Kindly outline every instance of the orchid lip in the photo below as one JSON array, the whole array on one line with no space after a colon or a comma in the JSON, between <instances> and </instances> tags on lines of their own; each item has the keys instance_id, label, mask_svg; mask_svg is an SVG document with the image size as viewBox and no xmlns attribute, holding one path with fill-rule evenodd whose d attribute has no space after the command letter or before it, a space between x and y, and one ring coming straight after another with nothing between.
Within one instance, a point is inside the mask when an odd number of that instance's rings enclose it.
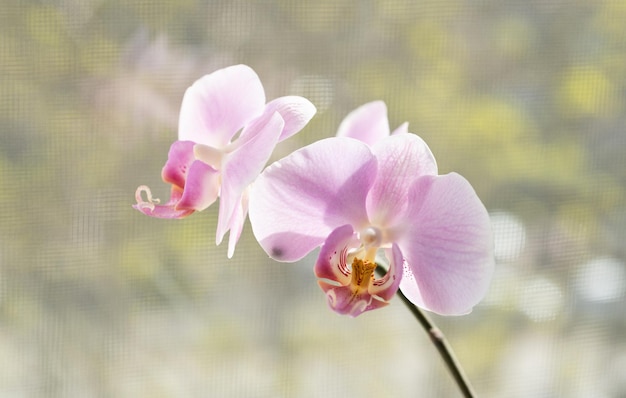
<instances>
[{"instance_id":1,"label":"orchid lip","mask_svg":"<svg viewBox=\"0 0 626 398\"><path fill-rule=\"evenodd\" d=\"M315 271L319 285L326 294L331 308L338 313L357 317L361 313L387 305L398 287L401 276L398 272L398 266L403 261L397 245L392 245L392 249L383 249L377 245L382 239L382 232L377 227L368 227L356 233L350 224L338 228L331 233L323 245L315 267ZM385 264L382 276L378 271L379 263Z\"/></svg>"}]
</instances>

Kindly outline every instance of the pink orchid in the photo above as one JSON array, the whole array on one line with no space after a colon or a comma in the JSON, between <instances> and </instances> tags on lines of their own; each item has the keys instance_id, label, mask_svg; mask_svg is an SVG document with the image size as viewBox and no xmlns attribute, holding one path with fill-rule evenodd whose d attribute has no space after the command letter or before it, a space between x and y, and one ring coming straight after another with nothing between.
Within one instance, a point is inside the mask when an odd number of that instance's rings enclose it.
<instances>
[{"instance_id":1,"label":"pink orchid","mask_svg":"<svg viewBox=\"0 0 626 398\"><path fill-rule=\"evenodd\" d=\"M134 208L149 216L161 218L182 218L196 211L204 210L220 198L219 215L216 236L216 244L220 244L226 232L230 230L228 256L232 257L236 243L240 236L247 212L248 204L247 188L262 170L278 142L288 138L302 129L315 114L316 109L307 99L296 96L280 97L266 104L265 92L258 75L246 65L235 65L214 72L201 78L187 89L182 102L179 121L178 139L170 148L167 161L162 171L162 180L172 185L170 200L163 204L153 197L149 188L141 185L137 190Z\"/></svg>"},{"instance_id":2,"label":"pink orchid","mask_svg":"<svg viewBox=\"0 0 626 398\"><path fill-rule=\"evenodd\" d=\"M274 259L287 262L297 261L316 248L322 246L314 269L319 285L327 295L330 307L338 313L354 316L386 305L399 288L416 306L444 315L467 314L485 295L492 275L494 264L492 235L488 213L469 183L457 173L438 175L436 162L426 143L416 135L407 133L405 124L390 136L385 105L375 101L358 109L346 117L339 130L341 136L322 140L301 149L268 167L251 187L250 218L255 236L265 251ZM374 276L377 263L388 263L386 275L380 277Z\"/></svg>"}]
</instances>

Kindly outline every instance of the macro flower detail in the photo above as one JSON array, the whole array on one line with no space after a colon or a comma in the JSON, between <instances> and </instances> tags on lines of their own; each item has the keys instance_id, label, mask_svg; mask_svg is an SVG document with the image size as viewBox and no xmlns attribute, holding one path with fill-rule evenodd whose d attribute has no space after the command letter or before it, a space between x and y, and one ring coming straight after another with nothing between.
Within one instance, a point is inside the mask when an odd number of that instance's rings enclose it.
<instances>
[{"instance_id":1,"label":"macro flower detail","mask_svg":"<svg viewBox=\"0 0 626 398\"><path fill-rule=\"evenodd\" d=\"M384 276L378 278L374 276L377 264L375 260L381 232L373 227L369 227L357 234L351 225L345 225L334 230L322 246L319 257L315 266L315 273L319 279L318 283L322 289L327 294L330 307L339 313L356 316L365 311L385 306L397 291L403 272L403 261L402 254L396 244L384 251L391 258L389 270Z\"/></svg>"},{"instance_id":2,"label":"macro flower detail","mask_svg":"<svg viewBox=\"0 0 626 398\"><path fill-rule=\"evenodd\" d=\"M228 256L232 257L236 243L239 239L248 210L248 187L262 170L278 142L287 138L301 130L317 111L312 103L303 97L287 96L278 98L266 103L265 93L259 77L252 69L244 65L235 65L214 72L199 79L186 91L182 101L179 119L178 139L170 148L167 161L161 173L164 182L171 184L171 197L164 205L153 197L149 188L143 185L137 188L134 208L149 216L161 218L181 218L210 207L219 197L219 213L215 244L220 244L226 232L230 231Z\"/></svg>"},{"instance_id":3,"label":"macro flower detail","mask_svg":"<svg viewBox=\"0 0 626 398\"><path fill-rule=\"evenodd\" d=\"M362 135L351 126L370 116L367 112L353 113L343 129L350 134L319 141L297 151L268 167L252 185L250 208L250 219L255 236L265 251L275 260L289 262L297 261L316 248L321 247L314 269L320 286L327 296L330 307L338 313L354 316L386 305L399 288L417 306L444 315L467 314L486 294L494 267L493 242L488 213L469 183L457 173L438 175L436 162L425 142L417 136L401 130L390 135L386 120L386 108L382 113L380 103L369 103L365 108L378 106L378 120L366 125L376 125L384 131L367 131ZM378 276L376 269L378 264L386 264L386 273Z\"/></svg>"}]
</instances>

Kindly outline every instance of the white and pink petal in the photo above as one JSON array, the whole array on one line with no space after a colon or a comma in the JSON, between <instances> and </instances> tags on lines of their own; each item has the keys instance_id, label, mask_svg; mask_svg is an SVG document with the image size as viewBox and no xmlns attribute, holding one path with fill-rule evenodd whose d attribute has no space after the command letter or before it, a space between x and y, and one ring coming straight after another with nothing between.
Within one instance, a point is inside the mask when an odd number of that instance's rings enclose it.
<instances>
[{"instance_id":1,"label":"white and pink petal","mask_svg":"<svg viewBox=\"0 0 626 398\"><path fill-rule=\"evenodd\" d=\"M484 206L469 183L461 176L455 173L439 176L423 176L414 183L409 192L409 204L406 214L406 223L396 231L398 242L406 261L407 268L399 288L416 305L430 311L443 315L460 315L468 313L485 295L492 277L494 267L493 240L489 216Z\"/></svg>"},{"instance_id":2,"label":"white and pink petal","mask_svg":"<svg viewBox=\"0 0 626 398\"><path fill-rule=\"evenodd\" d=\"M266 105L265 113L273 114L274 112L278 112L284 120L285 124L278 141L282 141L297 133L308 124L317 111L315 106L306 98L298 96L285 96L274 99Z\"/></svg>"},{"instance_id":3,"label":"white and pink petal","mask_svg":"<svg viewBox=\"0 0 626 398\"><path fill-rule=\"evenodd\" d=\"M383 101L375 101L365 104L357 108L351 112L344 118L339 127L336 136L339 137L348 137L357 139L371 146L380 140L388 136L390 132L387 114L387 107Z\"/></svg>"},{"instance_id":4,"label":"white and pink petal","mask_svg":"<svg viewBox=\"0 0 626 398\"><path fill-rule=\"evenodd\" d=\"M404 134L409 133L408 128L408 122L404 122L394 130L391 132L391 136L392 135Z\"/></svg>"},{"instance_id":5,"label":"white and pink petal","mask_svg":"<svg viewBox=\"0 0 626 398\"><path fill-rule=\"evenodd\" d=\"M235 142L234 149L224 157L221 171L222 177L218 223L216 235L216 243L220 244L231 223L231 219L241 202L243 192L259 175L273 152L284 125L284 121L277 111L272 114L264 116L262 122L254 123L243 131L241 137Z\"/></svg>"},{"instance_id":6,"label":"white and pink petal","mask_svg":"<svg viewBox=\"0 0 626 398\"><path fill-rule=\"evenodd\" d=\"M353 139L345 138L328 138L312 144L299 150L269 166L259 177L251 187L250 196L250 218L254 234L260 244L271 257L280 261L296 261L323 243L329 233L339 226L349 224L357 228L365 227L368 223L365 205L366 197L376 175L376 160L366 144Z\"/></svg>"},{"instance_id":7,"label":"white and pink petal","mask_svg":"<svg viewBox=\"0 0 626 398\"><path fill-rule=\"evenodd\" d=\"M378 170L376 180L368 196L367 203L368 214L372 223L380 227L386 228L402 220L407 206L408 191L414 181L422 175L437 175L437 166L434 156L425 142L415 134L399 134L380 140L373 146L372 150L378 161Z\"/></svg>"},{"instance_id":8,"label":"white and pink petal","mask_svg":"<svg viewBox=\"0 0 626 398\"><path fill-rule=\"evenodd\" d=\"M244 225L245 221L248 211L249 203L248 196L247 192L244 192L232 216L228 226L229 234L228 248L227 257L232 258L238 241L241 235Z\"/></svg>"},{"instance_id":9,"label":"white and pink petal","mask_svg":"<svg viewBox=\"0 0 626 398\"><path fill-rule=\"evenodd\" d=\"M187 140L206 145L219 148L227 145L235 134L247 124L262 114L265 108L265 93L261 82L257 74L249 67L245 65L234 65L216 71L201 78L192 84L186 91L182 101L179 119L179 140Z\"/></svg>"}]
</instances>

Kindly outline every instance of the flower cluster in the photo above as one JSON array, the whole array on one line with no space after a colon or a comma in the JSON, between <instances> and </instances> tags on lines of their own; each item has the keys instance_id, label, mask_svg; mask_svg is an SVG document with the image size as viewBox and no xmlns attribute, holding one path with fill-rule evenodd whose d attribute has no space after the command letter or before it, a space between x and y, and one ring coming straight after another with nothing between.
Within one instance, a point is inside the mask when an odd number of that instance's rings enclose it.
<instances>
[{"instance_id":1,"label":"flower cluster","mask_svg":"<svg viewBox=\"0 0 626 398\"><path fill-rule=\"evenodd\" d=\"M254 235L268 255L278 261L293 262L301 259L316 248L320 248L314 271L332 309L339 313L354 316L386 305L399 288L416 306L444 315L467 314L486 294L494 266L493 241L488 213L469 183L457 173L439 175L435 159L426 143L416 135L408 132L407 122L390 132L385 103L378 101L365 104L348 115L340 125L336 137L326 138L298 150L263 169L277 142L294 134L304 127L316 112L314 106L302 97L282 97L266 104L261 83L250 68L240 65L213 72L192 85L184 96L180 117L179 140L172 145L162 176L172 187L171 199L163 205L156 204L147 187L138 187L135 208L152 217L179 218L208 207L220 197L217 244L230 228L229 257L233 252L248 211Z\"/></svg>"}]
</instances>

